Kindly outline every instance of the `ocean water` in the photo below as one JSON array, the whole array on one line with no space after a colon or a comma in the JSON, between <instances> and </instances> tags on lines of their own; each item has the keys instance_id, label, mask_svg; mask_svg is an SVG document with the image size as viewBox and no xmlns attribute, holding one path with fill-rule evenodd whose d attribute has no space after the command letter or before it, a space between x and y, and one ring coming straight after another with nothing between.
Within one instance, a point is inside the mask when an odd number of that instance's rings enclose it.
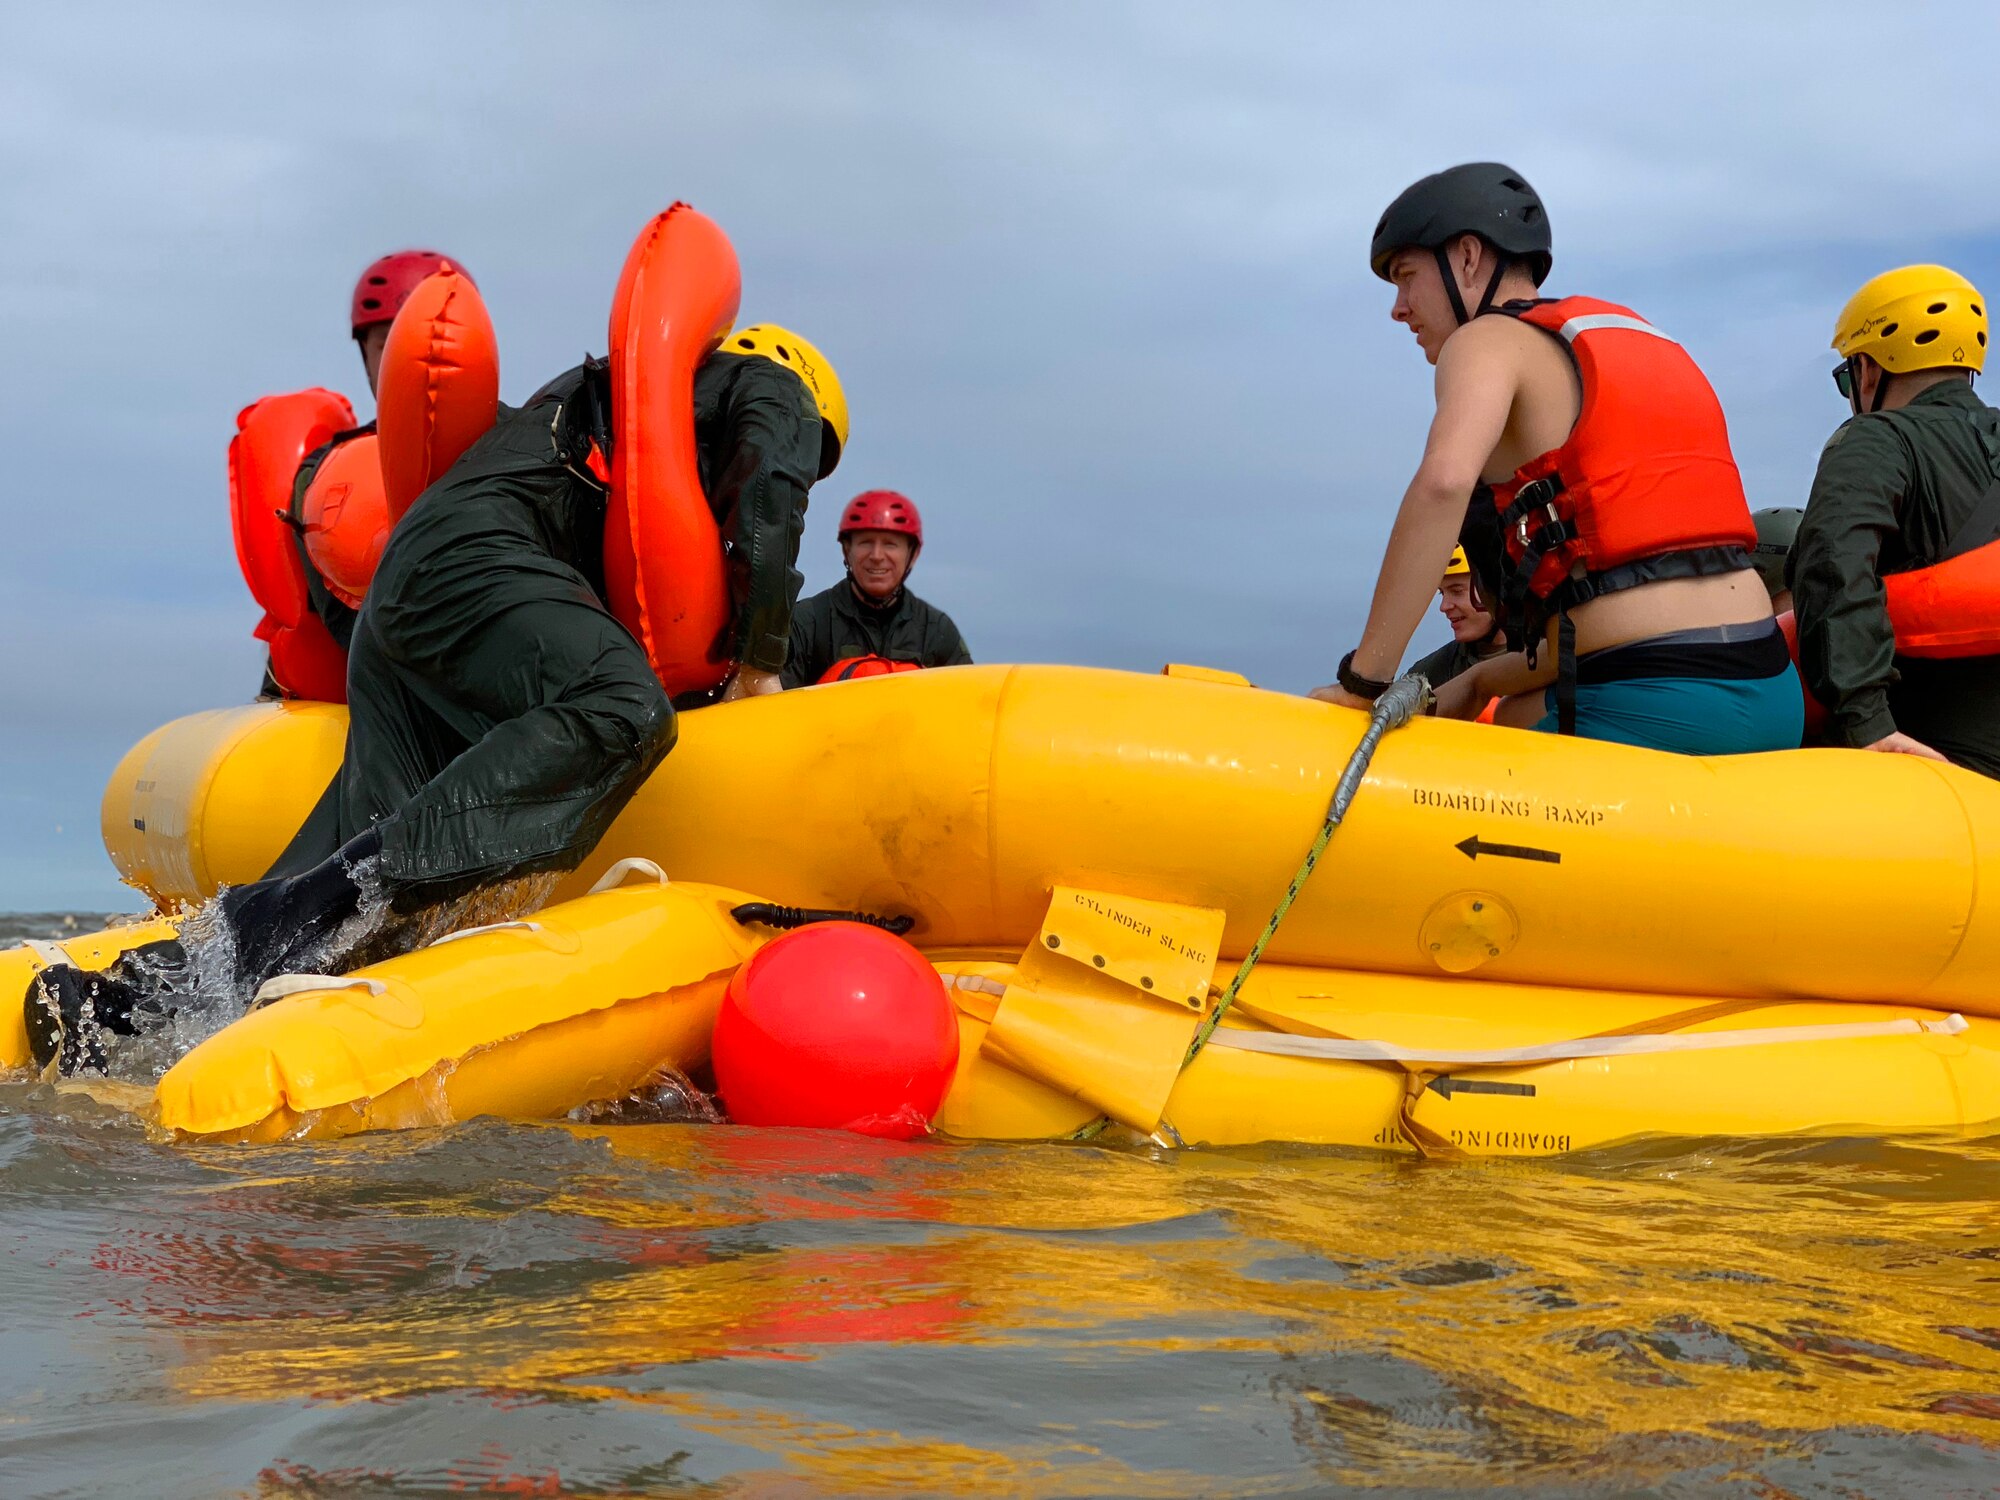
<instances>
[{"instance_id":1,"label":"ocean water","mask_svg":"<svg viewBox=\"0 0 2000 1500\"><path fill-rule=\"evenodd\" d=\"M1658 1142L1551 1161L1434 1163L1304 1148L1177 1152L1115 1145L975 1146L704 1125L465 1125L327 1144L188 1148L152 1138L139 1118L83 1095L22 1079L0 1089L0 1496L835 1495L1204 1495L1921 1497L2000 1495L2000 1141L1919 1145L1862 1141Z\"/></svg>"}]
</instances>

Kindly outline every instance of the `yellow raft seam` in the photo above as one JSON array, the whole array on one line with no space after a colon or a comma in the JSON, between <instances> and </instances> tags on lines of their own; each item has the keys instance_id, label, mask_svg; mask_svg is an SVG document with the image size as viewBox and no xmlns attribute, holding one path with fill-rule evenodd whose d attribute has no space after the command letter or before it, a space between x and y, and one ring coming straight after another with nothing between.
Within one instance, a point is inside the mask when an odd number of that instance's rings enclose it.
<instances>
[{"instance_id":1,"label":"yellow raft seam","mask_svg":"<svg viewBox=\"0 0 2000 1500\"><path fill-rule=\"evenodd\" d=\"M1928 992L1953 967L1969 933L1979 904L1980 882L1980 852L1973 813L1953 784L1953 778L1935 763L1921 761L1934 776L1941 779L1960 809L1968 843L1969 886L1966 910L1954 945L1932 976L1915 992L1920 996Z\"/></svg>"}]
</instances>

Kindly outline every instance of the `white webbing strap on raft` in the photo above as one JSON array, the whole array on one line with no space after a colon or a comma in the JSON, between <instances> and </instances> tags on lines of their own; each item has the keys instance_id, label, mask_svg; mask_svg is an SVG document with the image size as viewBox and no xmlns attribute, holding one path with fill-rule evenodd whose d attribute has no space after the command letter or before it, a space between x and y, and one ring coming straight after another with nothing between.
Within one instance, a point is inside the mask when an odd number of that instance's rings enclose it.
<instances>
[{"instance_id":1,"label":"white webbing strap on raft","mask_svg":"<svg viewBox=\"0 0 2000 1500\"><path fill-rule=\"evenodd\" d=\"M429 946L433 948L464 939L495 932L513 930L538 933L544 930L539 922L523 919L516 919L480 925L458 930L436 939Z\"/></svg>"},{"instance_id":2,"label":"white webbing strap on raft","mask_svg":"<svg viewBox=\"0 0 2000 1500\"><path fill-rule=\"evenodd\" d=\"M265 981L255 993L250 1008L254 1010L284 998L308 992L361 989L375 995L387 994L387 987L382 981L356 976L333 976L306 974L280 974Z\"/></svg>"},{"instance_id":3,"label":"white webbing strap on raft","mask_svg":"<svg viewBox=\"0 0 2000 1500\"><path fill-rule=\"evenodd\" d=\"M59 943L46 939L28 938L23 940L23 945L31 951L44 967L72 963L71 957Z\"/></svg>"},{"instance_id":4,"label":"white webbing strap on raft","mask_svg":"<svg viewBox=\"0 0 2000 1500\"><path fill-rule=\"evenodd\" d=\"M665 885L670 883L669 878L660 865L650 859L635 856L621 859L608 868L604 875L589 888L588 894L597 894L620 887L631 875L638 874L649 876L658 884Z\"/></svg>"},{"instance_id":5,"label":"white webbing strap on raft","mask_svg":"<svg viewBox=\"0 0 2000 1500\"><path fill-rule=\"evenodd\" d=\"M1929 1034L1951 1036L1969 1029L1963 1015L1953 1013L1936 1022L1907 1018L1881 1022L1839 1023L1703 1032L1592 1037L1515 1048L1452 1050L1427 1049L1374 1040L1350 1040L1220 1028L1208 1039L1211 1046L1305 1059L1394 1063L1446 1067L1508 1066L1565 1060L1712 1050L1802 1042Z\"/></svg>"}]
</instances>

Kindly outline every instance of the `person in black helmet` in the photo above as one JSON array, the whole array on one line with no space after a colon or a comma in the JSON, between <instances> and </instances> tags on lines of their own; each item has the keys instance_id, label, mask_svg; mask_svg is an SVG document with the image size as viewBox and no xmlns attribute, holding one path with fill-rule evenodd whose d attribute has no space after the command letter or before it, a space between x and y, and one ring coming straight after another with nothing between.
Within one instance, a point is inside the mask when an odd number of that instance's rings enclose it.
<instances>
[{"instance_id":1,"label":"person in black helmet","mask_svg":"<svg viewBox=\"0 0 2000 1500\"><path fill-rule=\"evenodd\" d=\"M1756 538L1715 394L1681 347L1628 309L1585 298L1542 299L1538 292L1553 263L1547 211L1527 181L1503 163L1469 163L1420 180L1392 202L1374 233L1370 266L1397 289L1392 317L1408 326L1436 371L1436 411L1425 452L1396 518L1361 640L1317 699L1365 709L1390 683L1456 543L1462 542L1514 650L1480 663L1439 692L1439 713L1473 718L1495 697L1541 693L1545 713L1532 727L1689 753L1743 752L1797 746L1802 712L1783 640L1748 553Z\"/></svg>"}]
</instances>

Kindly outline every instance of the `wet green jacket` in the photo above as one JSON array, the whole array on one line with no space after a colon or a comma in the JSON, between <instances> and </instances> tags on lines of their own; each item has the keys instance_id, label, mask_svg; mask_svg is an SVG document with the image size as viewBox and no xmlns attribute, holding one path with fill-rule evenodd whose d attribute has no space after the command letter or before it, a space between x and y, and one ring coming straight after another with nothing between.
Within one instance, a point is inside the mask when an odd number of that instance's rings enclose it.
<instances>
[{"instance_id":1,"label":"wet green jacket","mask_svg":"<svg viewBox=\"0 0 2000 1500\"><path fill-rule=\"evenodd\" d=\"M1968 385L1954 381L1930 387L1902 409L1853 417L1837 430L1824 448L1788 568L1799 628L1800 662L1807 684L1830 711L1831 742L1862 747L1899 730L1988 775L2000 776L2000 657L1938 660L1897 655L1882 580L1888 574L1930 566L1984 539L1963 535L1983 496L2000 480L2000 413L1985 405Z\"/></svg>"},{"instance_id":2,"label":"wet green jacket","mask_svg":"<svg viewBox=\"0 0 2000 1500\"><path fill-rule=\"evenodd\" d=\"M793 610L803 583L797 564L809 492L818 475L822 439L817 405L805 383L784 366L764 357L717 353L699 367L693 389L701 481L722 532L732 592L734 656L746 667L770 673L785 665Z\"/></svg>"},{"instance_id":3,"label":"wet green jacket","mask_svg":"<svg viewBox=\"0 0 2000 1500\"><path fill-rule=\"evenodd\" d=\"M382 873L405 904L441 900L503 879L576 866L675 742L675 715L640 646L603 604L604 490L579 463L564 463L557 446L580 456L590 436L588 374L579 368L548 384L521 410L502 406L496 424L400 519L354 625L348 672L349 730L341 771L271 874L299 874L372 825L382 831ZM711 360L696 377L697 430L711 502L726 517L733 573L745 582L738 616L778 639L777 667L787 640L799 510L820 450L817 414L797 377L772 361L749 357Z\"/></svg>"},{"instance_id":4,"label":"wet green jacket","mask_svg":"<svg viewBox=\"0 0 2000 1500\"><path fill-rule=\"evenodd\" d=\"M870 655L932 667L971 664L972 657L951 617L904 588L884 607L863 601L845 577L833 587L800 602L792 618L789 653L781 681L786 688L812 685L835 663L851 657Z\"/></svg>"}]
</instances>

